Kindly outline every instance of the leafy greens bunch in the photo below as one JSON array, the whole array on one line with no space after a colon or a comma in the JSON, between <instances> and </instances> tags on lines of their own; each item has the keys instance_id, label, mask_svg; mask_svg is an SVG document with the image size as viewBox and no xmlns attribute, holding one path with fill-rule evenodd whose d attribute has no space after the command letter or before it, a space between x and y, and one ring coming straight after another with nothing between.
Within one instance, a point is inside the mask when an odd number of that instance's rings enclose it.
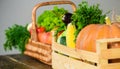
<instances>
[{"instance_id":1,"label":"leafy greens bunch","mask_svg":"<svg viewBox=\"0 0 120 69\"><path fill-rule=\"evenodd\" d=\"M62 16L66 13L68 13L66 12L68 11L63 8L59 8L56 6L52 9L54 10L47 10L45 11L38 17L37 24L39 26L45 27L46 31L50 31L56 27L58 27L58 29L56 30L60 31L65 29L65 25L62 20Z\"/></svg>"},{"instance_id":2,"label":"leafy greens bunch","mask_svg":"<svg viewBox=\"0 0 120 69\"><path fill-rule=\"evenodd\" d=\"M105 23L105 20L106 14L102 14L102 10L100 9L99 8L99 4L89 6L88 3L89 2L83 1L78 5L78 6L77 10L75 12L72 17L72 23L76 25L77 30L75 34L76 38L81 29L90 24L98 24L96 23L101 24Z\"/></svg>"},{"instance_id":3,"label":"leafy greens bunch","mask_svg":"<svg viewBox=\"0 0 120 69\"><path fill-rule=\"evenodd\" d=\"M25 26L18 25L17 24L13 25L12 27L10 27L6 30L5 31L6 39L7 39L5 43L4 44L4 49L7 50L12 50L13 48L18 49L23 53L25 49L25 46L28 41L29 37L30 39L30 34L27 30L27 26L23 27Z\"/></svg>"}]
</instances>

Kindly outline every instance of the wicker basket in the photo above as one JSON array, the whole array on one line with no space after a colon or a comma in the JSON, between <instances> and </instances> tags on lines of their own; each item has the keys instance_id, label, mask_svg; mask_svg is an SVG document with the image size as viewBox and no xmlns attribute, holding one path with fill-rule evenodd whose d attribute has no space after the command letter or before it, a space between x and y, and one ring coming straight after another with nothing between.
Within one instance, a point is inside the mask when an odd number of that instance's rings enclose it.
<instances>
[{"instance_id":1,"label":"wicker basket","mask_svg":"<svg viewBox=\"0 0 120 69\"><path fill-rule=\"evenodd\" d=\"M65 4L70 4L75 12L76 8L76 7L74 3L70 1L49 1L51 2L46 2L40 3L36 5L35 6L32 11L32 31L31 38L29 40L28 44L26 45L26 49L24 53L25 54L35 58L39 60L40 61L41 61L46 64L51 65L51 58L52 60L51 51L52 53L51 45L49 45L39 42L37 38L36 27L36 11L39 7L44 6L50 5Z\"/></svg>"}]
</instances>

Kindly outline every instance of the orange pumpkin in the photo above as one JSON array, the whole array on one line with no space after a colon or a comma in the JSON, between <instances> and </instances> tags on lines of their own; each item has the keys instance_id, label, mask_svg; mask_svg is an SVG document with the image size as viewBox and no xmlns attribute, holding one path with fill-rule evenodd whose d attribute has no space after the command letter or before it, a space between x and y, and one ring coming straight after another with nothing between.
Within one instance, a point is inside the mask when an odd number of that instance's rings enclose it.
<instances>
[{"instance_id":1,"label":"orange pumpkin","mask_svg":"<svg viewBox=\"0 0 120 69\"><path fill-rule=\"evenodd\" d=\"M96 41L97 39L112 38L120 38L120 27L117 26L120 26L115 24L117 23L112 23L111 25L101 24L92 24L87 26L81 30L77 37L76 42L76 49L79 49L80 51L80 49L89 51L96 52ZM118 44L114 44L114 47L120 47L120 43Z\"/></svg>"}]
</instances>

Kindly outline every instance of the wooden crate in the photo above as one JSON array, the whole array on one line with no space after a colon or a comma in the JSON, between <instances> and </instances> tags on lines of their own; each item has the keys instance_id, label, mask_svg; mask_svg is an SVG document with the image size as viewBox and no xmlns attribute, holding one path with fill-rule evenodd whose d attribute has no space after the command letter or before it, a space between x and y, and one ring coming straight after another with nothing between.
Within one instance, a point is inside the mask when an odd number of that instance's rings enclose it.
<instances>
[{"instance_id":1,"label":"wooden crate","mask_svg":"<svg viewBox=\"0 0 120 69\"><path fill-rule=\"evenodd\" d=\"M83 50L80 50L78 51L74 49L69 48L65 46L59 44L54 41L53 40L52 50L53 48L52 57L52 68L55 69L120 69L120 61L118 62L111 63L108 61L113 61L108 59L116 59L120 60L120 48L114 48L108 49L108 47L107 47L109 42L116 43L114 42L119 42L120 44L120 38L113 38L111 39L105 39L97 40L96 43L97 47L96 50L97 50L95 54L95 52L91 52Z\"/></svg>"}]
</instances>

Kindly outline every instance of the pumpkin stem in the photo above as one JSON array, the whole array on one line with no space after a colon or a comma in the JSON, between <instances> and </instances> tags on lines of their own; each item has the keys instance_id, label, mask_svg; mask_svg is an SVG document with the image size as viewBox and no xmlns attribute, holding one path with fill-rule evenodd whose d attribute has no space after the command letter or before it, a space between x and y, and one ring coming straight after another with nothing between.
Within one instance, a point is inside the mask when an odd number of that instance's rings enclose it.
<instances>
[{"instance_id":1,"label":"pumpkin stem","mask_svg":"<svg viewBox=\"0 0 120 69\"><path fill-rule=\"evenodd\" d=\"M109 17L106 17L105 19L106 25L111 25L111 21Z\"/></svg>"}]
</instances>

